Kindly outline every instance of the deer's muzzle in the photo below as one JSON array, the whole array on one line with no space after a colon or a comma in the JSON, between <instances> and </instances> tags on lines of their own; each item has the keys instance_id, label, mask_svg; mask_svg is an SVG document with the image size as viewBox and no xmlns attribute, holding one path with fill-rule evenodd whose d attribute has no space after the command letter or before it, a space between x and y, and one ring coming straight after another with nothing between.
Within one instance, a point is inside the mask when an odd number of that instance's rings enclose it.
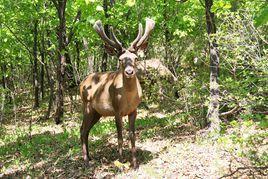
<instances>
[{"instance_id":1,"label":"deer's muzzle","mask_svg":"<svg viewBox=\"0 0 268 179\"><path fill-rule=\"evenodd\" d=\"M124 71L124 72L126 76L126 77L130 78L134 76L135 74L135 72L134 67L130 66L127 66Z\"/></svg>"}]
</instances>

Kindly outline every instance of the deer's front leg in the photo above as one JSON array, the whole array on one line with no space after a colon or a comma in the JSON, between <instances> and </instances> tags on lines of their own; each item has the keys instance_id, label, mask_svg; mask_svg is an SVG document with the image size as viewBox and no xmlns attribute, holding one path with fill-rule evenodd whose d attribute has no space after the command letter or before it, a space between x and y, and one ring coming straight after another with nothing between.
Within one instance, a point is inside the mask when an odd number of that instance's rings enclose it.
<instances>
[{"instance_id":1,"label":"deer's front leg","mask_svg":"<svg viewBox=\"0 0 268 179\"><path fill-rule=\"evenodd\" d=\"M122 147L123 143L122 130L122 117L120 115L116 115L115 117L117 130L118 139L118 143L119 157L120 162L122 162Z\"/></svg>"},{"instance_id":2,"label":"deer's front leg","mask_svg":"<svg viewBox=\"0 0 268 179\"><path fill-rule=\"evenodd\" d=\"M129 123L129 136L131 143L131 147L132 159L132 163L131 163L134 169L138 168L138 166L136 158L136 154L135 139L135 122L137 114L137 113L136 109L135 111L128 115Z\"/></svg>"}]
</instances>

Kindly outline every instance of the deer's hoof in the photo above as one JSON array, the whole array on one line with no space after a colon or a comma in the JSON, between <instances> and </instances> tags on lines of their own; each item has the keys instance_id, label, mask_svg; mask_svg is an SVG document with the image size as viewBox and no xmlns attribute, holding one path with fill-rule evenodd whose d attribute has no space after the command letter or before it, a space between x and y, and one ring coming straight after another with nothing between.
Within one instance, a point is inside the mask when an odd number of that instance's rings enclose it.
<instances>
[{"instance_id":1,"label":"deer's hoof","mask_svg":"<svg viewBox=\"0 0 268 179\"><path fill-rule=\"evenodd\" d=\"M133 162L132 161L131 166L134 170L136 170L140 167L139 166L137 162Z\"/></svg>"},{"instance_id":2,"label":"deer's hoof","mask_svg":"<svg viewBox=\"0 0 268 179\"><path fill-rule=\"evenodd\" d=\"M84 166L88 168L89 167L90 167L95 163L93 161L85 160L84 162Z\"/></svg>"}]
</instances>

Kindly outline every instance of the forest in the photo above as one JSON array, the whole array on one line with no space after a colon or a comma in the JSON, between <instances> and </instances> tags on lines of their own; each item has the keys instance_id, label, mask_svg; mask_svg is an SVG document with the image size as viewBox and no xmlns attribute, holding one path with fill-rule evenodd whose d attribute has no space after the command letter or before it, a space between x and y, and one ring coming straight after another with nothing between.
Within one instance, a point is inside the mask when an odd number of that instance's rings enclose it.
<instances>
[{"instance_id":1,"label":"forest","mask_svg":"<svg viewBox=\"0 0 268 179\"><path fill-rule=\"evenodd\" d=\"M0 0L0 151L0 178L196 178L264 178L268 176L268 14L268 0L262 0L72 0Z\"/></svg>"}]
</instances>

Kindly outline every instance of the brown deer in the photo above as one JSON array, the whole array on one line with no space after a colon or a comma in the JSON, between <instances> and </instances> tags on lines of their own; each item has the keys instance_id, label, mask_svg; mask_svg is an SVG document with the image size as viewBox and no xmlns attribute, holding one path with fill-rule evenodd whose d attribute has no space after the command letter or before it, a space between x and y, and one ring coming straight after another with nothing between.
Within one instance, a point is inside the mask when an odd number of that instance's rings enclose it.
<instances>
[{"instance_id":1,"label":"brown deer","mask_svg":"<svg viewBox=\"0 0 268 179\"><path fill-rule=\"evenodd\" d=\"M117 72L94 73L89 75L80 85L80 93L83 105L83 122L80 130L81 136L83 158L86 164L89 165L88 142L88 137L90 129L97 123L102 116L115 116L118 139L119 159L122 160L122 146L123 142L122 131L122 117L128 115L129 125L129 137L131 141L131 147L132 159L131 163L133 168L137 168L138 166L136 159L135 136L135 122L137 114L137 108L141 101L142 92L140 84L136 74L136 60L138 59L137 52L140 50L145 50L148 44L148 38L155 25L154 21L150 19L146 19L146 25L144 35L143 32L142 24L139 24L139 30L136 38L128 49L122 47L122 45L115 36L112 28L110 28L111 34L111 38L108 38L102 25L101 21L97 21L93 27L104 42L106 50L110 55L115 55L119 58L120 68Z\"/></svg>"}]
</instances>

